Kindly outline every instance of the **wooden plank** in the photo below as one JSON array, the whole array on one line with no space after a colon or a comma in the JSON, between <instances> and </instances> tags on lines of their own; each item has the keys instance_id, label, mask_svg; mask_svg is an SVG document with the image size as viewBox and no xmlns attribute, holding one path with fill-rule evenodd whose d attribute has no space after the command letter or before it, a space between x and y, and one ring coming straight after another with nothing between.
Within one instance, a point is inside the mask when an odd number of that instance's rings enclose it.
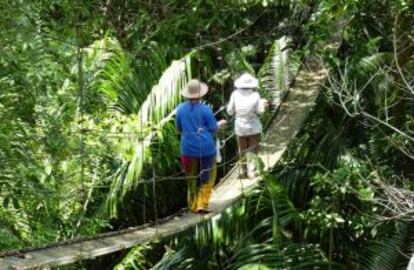
<instances>
[{"instance_id":1,"label":"wooden plank","mask_svg":"<svg viewBox=\"0 0 414 270\"><path fill-rule=\"evenodd\" d=\"M238 166L227 175L215 189L212 195L210 203L211 213L203 216L190 213L174 217L160 224L130 231L120 234L86 241L25 252L26 258L20 258L11 256L0 259L0 270L16 269L30 269L65 265L86 259L89 259L129 248L141 243L152 241L158 238L172 235L185 230L217 215L235 202L259 183L260 178L252 179L238 179ZM265 171L269 170L275 166L282 156L291 140L301 128L302 124L315 102L321 84L327 75L327 70L317 63L313 61L298 73L294 87L291 88L285 101L281 106L280 110L273 120L271 125L266 134L266 138L261 144L261 150L259 156L264 163Z\"/></svg>"}]
</instances>

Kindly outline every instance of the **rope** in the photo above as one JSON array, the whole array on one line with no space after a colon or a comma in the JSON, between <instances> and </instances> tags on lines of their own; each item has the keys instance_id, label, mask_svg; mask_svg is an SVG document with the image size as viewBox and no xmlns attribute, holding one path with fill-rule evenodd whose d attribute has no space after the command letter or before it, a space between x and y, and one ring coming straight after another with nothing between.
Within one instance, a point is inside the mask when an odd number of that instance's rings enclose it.
<instances>
[{"instance_id":1,"label":"rope","mask_svg":"<svg viewBox=\"0 0 414 270\"><path fill-rule=\"evenodd\" d=\"M101 135L107 138L116 138L131 137L135 137L144 138L149 133L145 131L134 131L136 132L128 131L111 131L96 129L82 128L76 131L62 132L58 134L67 136L72 135L77 135L82 132L86 136L91 136L88 134L97 135ZM48 134L29 134L31 135L20 134L22 139L26 140L31 138L35 140L48 138ZM214 115L217 115L227 108L227 106L221 106L218 110L214 112ZM48 126L43 126L37 123L36 127L46 127ZM143 115L142 114L140 120L142 124L142 119ZM190 131L186 133L191 133ZM19 134L14 135L18 136Z\"/></svg>"},{"instance_id":2,"label":"rope","mask_svg":"<svg viewBox=\"0 0 414 270\"><path fill-rule=\"evenodd\" d=\"M78 104L81 130L83 130L84 126L84 92L83 69L83 53L81 47L81 42L80 38L81 34L81 27L82 25L79 21L79 13L77 17L76 27L77 47L78 69L78 89L79 106ZM80 143L80 167L81 165L80 175L81 191L80 189L82 200L82 206L75 228L74 234L76 234L82 223L87 208L88 200L86 192L85 183L85 136L84 132L81 132Z\"/></svg>"},{"instance_id":3,"label":"rope","mask_svg":"<svg viewBox=\"0 0 414 270\"><path fill-rule=\"evenodd\" d=\"M155 168L153 164L152 175L153 173L152 182L152 188L153 204L155 219L155 223L156 237L158 237L158 212L156 196L156 177Z\"/></svg>"},{"instance_id":4,"label":"rope","mask_svg":"<svg viewBox=\"0 0 414 270\"><path fill-rule=\"evenodd\" d=\"M223 68L223 61L222 50L219 46L218 50L218 54L219 54L217 58L219 62L219 67L221 71ZM227 141L221 140L220 147L218 150L219 152L222 148L223 150L223 160L226 161L226 148L224 148L224 146ZM224 90L224 86L225 85L221 84L221 103L222 105L225 104ZM226 171L226 167L224 163L223 170L224 173ZM222 106L222 107L223 111L228 106ZM219 133L219 138L221 137ZM222 110L218 110L221 112Z\"/></svg>"},{"instance_id":5,"label":"rope","mask_svg":"<svg viewBox=\"0 0 414 270\"><path fill-rule=\"evenodd\" d=\"M79 91L78 95L79 99L79 103L78 107L79 107L81 129L83 129L84 123L84 107L83 109L84 102L84 98L83 77L83 55L81 50L80 45L77 47L78 65L78 83ZM81 134L80 152L81 158L81 172L80 174L82 189L84 193L84 134L82 131ZM79 26L80 28L79 24L76 28L76 32L79 37Z\"/></svg>"},{"instance_id":6,"label":"rope","mask_svg":"<svg viewBox=\"0 0 414 270\"><path fill-rule=\"evenodd\" d=\"M146 217L147 219L146 214L146 187L144 184L142 189L143 191L143 214L142 212L143 216L143 222L145 225L146 221Z\"/></svg>"},{"instance_id":7,"label":"rope","mask_svg":"<svg viewBox=\"0 0 414 270\"><path fill-rule=\"evenodd\" d=\"M199 138L199 153L198 168L197 168L199 172L198 176L194 177L195 178L189 181L196 181L196 186L195 188L196 190L192 192L198 193L199 191L196 189L198 188L202 191L202 185L201 183L199 187L197 186L197 182L200 178L200 183L201 181L201 176L203 172L202 168L201 170L202 163L201 156L202 158L201 147L201 138ZM201 59L201 55L199 52L198 57L198 64L199 62L198 69L198 77L200 80L202 76L201 71L201 66L202 64ZM197 37L199 38L198 43L202 45L202 38L201 33L197 32ZM199 122L201 125L202 121L201 116L199 113ZM198 200L198 196L200 196L201 195L196 195L196 197L192 199ZM202 214L201 219L204 224L204 215L203 216ZM200 249L199 254L199 256L202 256L202 253ZM199 85L199 91L201 91L201 85ZM191 187L187 186L188 190Z\"/></svg>"},{"instance_id":8,"label":"rope","mask_svg":"<svg viewBox=\"0 0 414 270\"><path fill-rule=\"evenodd\" d=\"M84 103L83 70L83 56L81 46L80 33L81 29L81 25L79 21L80 15L78 11L76 22L76 29L77 47L78 69L78 82L79 92L78 94L79 102L80 124L82 130L84 126ZM84 166L85 158L85 150L84 152L85 144L85 137L84 132L81 132L80 152L80 162L81 166L80 175L81 189L82 205L76 225L73 234L77 235L79 229L82 223L85 213L87 206L87 201L84 177L85 177L85 164ZM81 257L83 253L83 245L81 245L80 249Z\"/></svg>"},{"instance_id":9,"label":"rope","mask_svg":"<svg viewBox=\"0 0 414 270\"><path fill-rule=\"evenodd\" d=\"M178 175L182 175L182 171L176 173L165 176L157 176L157 182L161 182L171 180L185 180L185 176L179 177L177 177ZM49 190L45 189L36 188L24 187L11 187L16 190L20 190L35 191L43 192L49 194L53 194L53 192ZM228 165L234 162L239 158L237 156L225 162L223 162L217 167L223 167ZM224 142L221 146L221 148L224 148L226 142L235 136L234 132L232 134L223 140L222 142ZM152 179L142 179L137 183L139 184L143 183L144 184L148 183L152 183ZM106 185L98 185L94 187L96 188L109 188L110 184ZM77 173L75 173L68 177L75 177ZM136 185L135 183L130 186ZM124 185L127 186L128 188L128 185Z\"/></svg>"},{"instance_id":10,"label":"rope","mask_svg":"<svg viewBox=\"0 0 414 270\"><path fill-rule=\"evenodd\" d=\"M217 41L212 42L204 44L194 47L182 47L183 50L190 52L196 50L200 50L214 46L231 39L240 34L255 24L266 12L266 9L263 13L259 14L257 18L252 23L248 25L244 28L236 32L220 38L215 35L204 35L204 36L212 39L216 39ZM12 25L10 21L9 26L7 31L12 31L13 27L18 27L20 32L25 33L34 33L34 31L38 32L39 26L37 25ZM78 44L75 43L68 40L63 40L58 38L54 36L45 36L46 32L42 32L38 35L42 35L42 38L47 39L61 43L66 46L68 45L72 47L77 48ZM250 35L243 37L238 36L237 40L249 40L247 41L256 40L254 41L263 40L271 40L270 36L256 35ZM296 26L283 26L277 25L272 29L268 32L272 33L277 30L283 32L289 31ZM117 51L112 49L100 48L93 48L94 50L99 51L111 52L116 53ZM189 36L197 37L193 32L189 32L185 33ZM85 49L92 48L92 44L87 46L83 46L80 48ZM169 50L173 51L176 48L164 48L165 50ZM43 49L51 49L47 47Z\"/></svg>"},{"instance_id":11,"label":"rope","mask_svg":"<svg viewBox=\"0 0 414 270\"><path fill-rule=\"evenodd\" d=\"M79 130L81 137L80 149L81 167L80 173L81 189L76 191L81 191L82 193L84 203L87 202L85 185L84 181L85 173L85 138L88 133L106 133L106 137L111 135L115 136L120 135L133 136L137 136L140 134L148 134L144 132L103 132L99 130L85 129L84 126L84 99L83 76L83 59L82 48L79 41L77 45L78 67L78 87L80 122L81 129ZM141 179L137 185L151 183L152 185L153 206L154 210L156 235L158 234L158 210L156 196L156 185L158 182L179 180L178 181L186 180L185 176L175 177L177 175L183 172L174 175L158 177L156 173L153 161L152 166L152 178L147 180ZM223 168L226 172L226 166L238 159L237 155L229 160L226 159L226 151L225 144L236 135L233 133L226 138L222 139L220 149L224 148L223 155L225 161L216 168ZM216 45L230 39L239 34L248 28L245 28L225 38L218 41L192 48L192 50L196 49L200 50L207 47ZM145 186L143 189L144 197L143 219L146 223L146 205ZM17 188L21 189L51 193L50 191L33 188ZM223 105L225 101L223 84L221 90L221 99ZM221 106L214 114L216 115L222 112L227 106ZM201 59L199 54L199 71L198 69L199 77L201 74ZM107 188L111 185L107 185L95 186L95 188ZM76 227L79 228L81 224L83 213L78 222ZM206 170L201 170L196 177L200 177ZM242 190L242 195L244 195L243 183L240 178ZM62 198L70 198L71 194L65 194L66 197L59 197ZM77 33L79 37L79 25L77 25ZM200 34L198 33L200 39L199 43L201 44L202 38ZM219 59L221 66L221 55ZM143 122L141 116L141 127ZM205 217L202 215L203 222ZM267 153L269 158L269 150ZM101 195L105 196L108 194L103 194ZM259 17L264 14L263 12ZM253 25L256 21L249 26Z\"/></svg>"}]
</instances>

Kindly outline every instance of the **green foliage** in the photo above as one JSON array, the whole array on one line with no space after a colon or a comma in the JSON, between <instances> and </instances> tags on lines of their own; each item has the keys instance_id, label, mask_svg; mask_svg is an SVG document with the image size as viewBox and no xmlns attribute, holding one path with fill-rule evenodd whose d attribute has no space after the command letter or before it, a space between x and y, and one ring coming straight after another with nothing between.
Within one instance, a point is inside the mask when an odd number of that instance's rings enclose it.
<instances>
[{"instance_id":1,"label":"green foliage","mask_svg":"<svg viewBox=\"0 0 414 270\"><path fill-rule=\"evenodd\" d=\"M226 1L125 1L4 1L0 2L1 47L0 64L0 120L0 160L0 249L34 246L83 234L91 235L108 228L126 227L147 221L155 216L155 201L160 215L169 215L184 205L185 187L176 181L165 181L157 188L155 197L147 185L139 185L141 178L152 179L152 167L161 177L181 171L177 159L179 147L173 124L173 109L180 100L179 92L188 77L199 77L209 83L212 94L207 98L214 108L222 106L229 93L220 91L231 87L231 79L245 69L261 78L261 93L268 98L278 97L286 82L277 60L281 48L273 41L285 35L291 38L289 46L301 50L290 55L292 75L297 70L300 56L318 55L332 71L315 109L272 175L266 175L263 185L243 201L200 227L161 244L137 247L115 269L171 268L182 269L322 269L404 269L413 249L412 222L388 218L389 211L376 200L385 196L373 183L377 171L397 188L410 190L413 171L412 132L414 128L413 77L413 4L409 1L380 1L374 5L368 1L286 1L282 0ZM345 25L338 53L324 46L340 24ZM195 46L200 48L190 65L188 54ZM123 215L117 211L122 205Z\"/></svg>"},{"instance_id":2,"label":"green foliage","mask_svg":"<svg viewBox=\"0 0 414 270\"><path fill-rule=\"evenodd\" d=\"M377 233L377 224L372 217L376 215L379 207L374 203L374 198L375 194L371 184L373 180L368 166L360 161L347 158L349 159L343 159L338 168L331 173L316 174L311 181L311 186L315 194L309 202L308 208L299 215L305 225L302 238L314 241L318 241L322 247L330 248L334 247L334 253L342 256L352 256L353 251L368 240L374 238ZM340 258L334 258L335 261L340 261Z\"/></svg>"},{"instance_id":3,"label":"green foliage","mask_svg":"<svg viewBox=\"0 0 414 270\"><path fill-rule=\"evenodd\" d=\"M271 100L273 104L280 104L288 89L290 81L290 77L298 71L300 64L293 59L289 59L288 50L288 38L284 36L274 42L267 55L263 65L258 73L263 94L267 98Z\"/></svg>"},{"instance_id":4,"label":"green foliage","mask_svg":"<svg viewBox=\"0 0 414 270\"><path fill-rule=\"evenodd\" d=\"M413 238L412 222L408 223L401 223L396 224L392 229L390 234L379 238L370 242L367 246L366 252L361 259L363 269L376 269L380 268L389 269L406 269L407 265L407 259L405 254L411 255L413 251L413 247L414 243Z\"/></svg>"},{"instance_id":5,"label":"green foliage","mask_svg":"<svg viewBox=\"0 0 414 270\"><path fill-rule=\"evenodd\" d=\"M373 203L374 192L371 187L370 183L372 180L369 176L369 169L363 167L356 161L343 161L336 170L331 173L320 174L316 174L312 180L311 185L316 194L310 202L310 209L306 211L302 218L309 224L315 223L319 231L325 231L334 228L338 228L347 225L351 232L358 238L365 233L363 229L371 224L369 218L375 210ZM367 222L367 224L360 224L359 220ZM346 220L349 224L344 224ZM365 214L362 217L360 213Z\"/></svg>"},{"instance_id":6,"label":"green foliage","mask_svg":"<svg viewBox=\"0 0 414 270\"><path fill-rule=\"evenodd\" d=\"M129 252L127 256L123 258L122 263L121 263L117 265L112 269L116 270L133 270L148 269L151 267L148 262L148 259L145 257L148 256L147 251L149 247L148 245L142 245L135 247Z\"/></svg>"}]
</instances>

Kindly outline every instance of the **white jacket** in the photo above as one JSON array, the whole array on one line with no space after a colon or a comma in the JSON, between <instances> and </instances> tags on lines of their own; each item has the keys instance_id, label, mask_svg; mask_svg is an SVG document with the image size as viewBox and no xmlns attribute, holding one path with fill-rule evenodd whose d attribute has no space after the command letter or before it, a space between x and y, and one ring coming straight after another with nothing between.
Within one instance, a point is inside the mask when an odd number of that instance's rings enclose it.
<instances>
[{"instance_id":1,"label":"white jacket","mask_svg":"<svg viewBox=\"0 0 414 270\"><path fill-rule=\"evenodd\" d=\"M235 132L237 136L244 136L253 135L261 133L262 129L262 125L258 116L265 111L265 107L264 102L261 98L258 92L251 89L236 89L232 92L229 103L227 107L227 112L230 116L235 114Z\"/></svg>"}]
</instances>

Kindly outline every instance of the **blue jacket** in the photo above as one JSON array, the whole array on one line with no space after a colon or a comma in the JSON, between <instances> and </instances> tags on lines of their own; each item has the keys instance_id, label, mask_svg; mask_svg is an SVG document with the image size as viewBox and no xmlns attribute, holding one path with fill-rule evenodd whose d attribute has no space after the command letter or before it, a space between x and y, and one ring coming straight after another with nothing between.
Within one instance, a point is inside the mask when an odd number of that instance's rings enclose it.
<instances>
[{"instance_id":1,"label":"blue jacket","mask_svg":"<svg viewBox=\"0 0 414 270\"><path fill-rule=\"evenodd\" d=\"M215 151L214 135L218 128L217 122L211 108L199 102L191 103L193 102L187 101L179 105L176 112L176 126L181 135L181 154L186 156L195 157L202 157L215 155L216 149Z\"/></svg>"}]
</instances>

